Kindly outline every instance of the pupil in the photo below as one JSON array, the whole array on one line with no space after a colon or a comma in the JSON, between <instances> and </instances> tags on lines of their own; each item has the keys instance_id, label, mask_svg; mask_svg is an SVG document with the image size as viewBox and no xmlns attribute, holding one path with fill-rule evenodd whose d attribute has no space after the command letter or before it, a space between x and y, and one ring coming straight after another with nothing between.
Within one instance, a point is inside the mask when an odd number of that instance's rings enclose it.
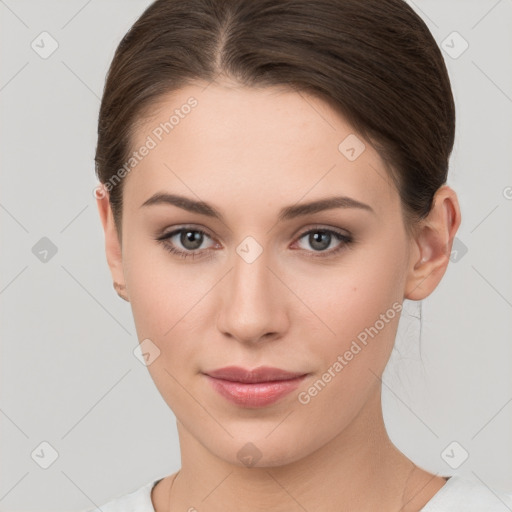
<instances>
[{"instance_id":1,"label":"pupil","mask_svg":"<svg viewBox=\"0 0 512 512\"><path fill-rule=\"evenodd\" d=\"M183 246L190 250L194 250L201 246L202 240L202 234L196 231L183 231L181 237L181 242Z\"/></svg>"},{"instance_id":2,"label":"pupil","mask_svg":"<svg viewBox=\"0 0 512 512\"><path fill-rule=\"evenodd\" d=\"M329 246L330 242L330 236L332 236L328 233L322 232L315 232L314 234L310 235L310 240L311 246L315 249L320 250L325 249ZM325 243L325 239L324 238L324 243L318 241L323 237L327 237L326 238L327 243Z\"/></svg>"}]
</instances>

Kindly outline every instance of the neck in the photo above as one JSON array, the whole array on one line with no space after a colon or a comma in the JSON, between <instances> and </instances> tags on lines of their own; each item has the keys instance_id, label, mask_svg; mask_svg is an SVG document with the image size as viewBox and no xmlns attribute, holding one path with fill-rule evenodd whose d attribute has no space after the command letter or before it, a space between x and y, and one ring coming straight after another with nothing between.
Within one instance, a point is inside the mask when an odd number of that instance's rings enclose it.
<instances>
[{"instance_id":1,"label":"neck","mask_svg":"<svg viewBox=\"0 0 512 512\"><path fill-rule=\"evenodd\" d=\"M246 467L233 464L217 457L200 444L179 421L178 426L182 459L182 466L172 488L172 492L169 499L169 486L154 500L156 512L171 512L175 510L201 510L211 512L218 512L235 509L239 512L273 511L278 512L288 512L293 509L300 510L333 512L348 511L400 510L404 512L419 510L445 482L441 479L418 468L394 446L387 434L383 420L379 388L348 427L317 450L298 460L284 465L260 467Z\"/></svg>"}]
</instances>

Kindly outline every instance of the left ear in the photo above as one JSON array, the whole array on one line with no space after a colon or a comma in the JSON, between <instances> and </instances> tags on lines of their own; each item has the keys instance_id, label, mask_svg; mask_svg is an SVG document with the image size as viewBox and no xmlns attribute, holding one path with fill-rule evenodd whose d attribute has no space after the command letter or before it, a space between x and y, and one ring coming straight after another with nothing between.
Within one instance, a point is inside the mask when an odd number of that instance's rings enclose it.
<instances>
[{"instance_id":1,"label":"left ear","mask_svg":"<svg viewBox=\"0 0 512 512\"><path fill-rule=\"evenodd\" d=\"M411 250L410 265L404 291L404 298L412 300L422 300L432 293L437 286L444 274L448 265L454 238L461 221L461 214L456 194L448 185L442 185L435 194L432 208L428 216L422 220L411 243Z\"/></svg>"}]
</instances>

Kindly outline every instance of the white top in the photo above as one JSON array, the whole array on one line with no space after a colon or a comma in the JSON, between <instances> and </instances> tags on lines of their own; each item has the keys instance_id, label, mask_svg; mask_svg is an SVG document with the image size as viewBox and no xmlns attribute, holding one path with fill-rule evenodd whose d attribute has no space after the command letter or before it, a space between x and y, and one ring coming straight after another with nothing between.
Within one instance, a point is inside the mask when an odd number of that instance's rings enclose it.
<instances>
[{"instance_id":1,"label":"white top","mask_svg":"<svg viewBox=\"0 0 512 512\"><path fill-rule=\"evenodd\" d=\"M421 510L421 512L512 512L512 492L499 492L491 489L479 481L473 480L459 475L455 475L450 477L446 484L441 488ZM151 490L161 479L150 481L136 490L121 497L114 498L99 508L91 509L83 512L155 512L151 499Z\"/></svg>"}]
</instances>

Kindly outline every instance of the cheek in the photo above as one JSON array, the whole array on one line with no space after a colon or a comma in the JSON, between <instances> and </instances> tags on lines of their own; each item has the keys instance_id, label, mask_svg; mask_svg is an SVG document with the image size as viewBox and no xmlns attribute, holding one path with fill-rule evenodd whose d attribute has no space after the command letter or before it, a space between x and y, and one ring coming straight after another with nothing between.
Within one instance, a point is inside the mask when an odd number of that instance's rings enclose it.
<instances>
[{"instance_id":1,"label":"cheek","mask_svg":"<svg viewBox=\"0 0 512 512\"><path fill-rule=\"evenodd\" d=\"M368 366L376 367L374 371L383 368L388 359L394 343L403 299L403 290L405 279L404 269L405 261L398 245L379 252L374 247L355 253L338 267L326 270L324 276L299 280L302 284L299 293L308 298L306 302L317 316L315 322L323 327L324 343L316 342L316 347L309 347L316 352L320 346L325 348L322 358L323 364L327 367L333 363L339 355L347 354L347 359L360 361L350 366L366 365L366 374ZM308 289L315 291L306 295Z\"/></svg>"},{"instance_id":2,"label":"cheek","mask_svg":"<svg viewBox=\"0 0 512 512\"><path fill-rule=\"evenodd\" d=\"M171 408L178 407L181 402L186 403L187 397L179 383L184 385L202 369L201 364L204 359L202 343L212 337L205 335L205 330L211 333L215 326L212 325L211 306L215 290L211 290L219 278L204 267L172 261L163 248L153 248L133 243L127 244L126 255L125 277L129 289L132 312L139 342L148 339L157 347L159 356L147 367L150 374L161 394Z\"/></svg>"},{"instance_id":3,"label":"cheek","mask_svg":"<svg viewBox=\"0 0 512 512\"><path fill-rule=\"evenodd\" d=\"M197 340L204 338L199 331L208 322L204 315L205 297L212 286L209 279L199 277L198 273L184 272L179 265L169 263L163 256L151 257L154 252L134 246L127 259L125 276L129 289L132 312L139 342L148 339L157 347L157 355L147 367L151 377L164 400L172 410L181 411L190 406L190 397L184 389L189 387L189 379L193 379L198 370L200 360Z\"/></svg>"},{"instance_id":4,"label":"cheek","mask_svg":"<svg viewBox=\"0 0 512 512\"><path fill-rule=\"evenodd\" d=\"M208 282L196 272L186 271L187 265L172 260L163 247L151 239L135 235L131 238L126 238L123 249L123 258L124 274L129 292L132 310L135 323L140 340L153 337L164 341L172 336L176 330L182 330L194 313L193 306L208 292Z\"/></svg>"},{"instance_id":5,"label":"cheek","mask_svg":"<svg viewBox=\"0 0 512 512\"><path fill-rule=\"evenodd\" d=\"M309 339L308 351L317 362L317 372L307 386L301 388L300 402L308 413L308 421L312 431L322 432L326 429L325 425L331 425L328 430L334 432L349 424L380 384L379 380L389 359L393 347L400 316L402 298L399 291L400 272L401 268L399 263L383 265L381 260L372 262L361 259L351 269L345 267L342 273L336 272L337 278L332 277L324 283L325 293L315 293L311 307L331 330L321 324L324 328ZM319 319L312 320L316 324L320 324Z\"/></svg>"},{"instance_id":6,"label":"cheek","mask_svg":"<svg viewBox=\"0 0 512 512\"><path fill-rule=\"evenodd\" d=\"M139 339L148 338L154 339L156 344L161 343L165 349L165 343L170 343L173 339L193 337L199 325L204 325L206 320L201 317L204 304L204 299L211 287L207 279L189 279L189 273L184 273L168 268L166 272L160 273L154 267L149 271L145 272L138 276L130 279L130 291L132 311Z\"/></svg>"}]
</instances>

